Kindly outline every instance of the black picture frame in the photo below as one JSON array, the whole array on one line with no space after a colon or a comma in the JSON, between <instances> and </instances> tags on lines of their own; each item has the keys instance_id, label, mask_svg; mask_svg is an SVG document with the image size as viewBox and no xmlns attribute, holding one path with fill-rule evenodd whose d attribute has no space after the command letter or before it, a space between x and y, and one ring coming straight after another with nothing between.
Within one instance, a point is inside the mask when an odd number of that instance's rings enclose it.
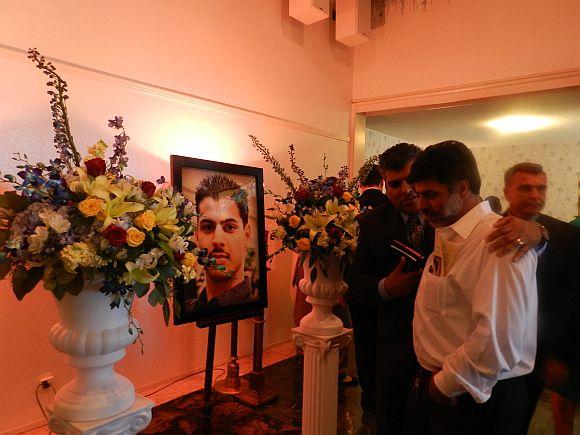
<instances>
[{"instance_id":1,"label":"black picture frame","mask_svg":"<svg viewBox=\"0 0 580 435\"><path fill-rule=\"evenodd\" d=\"M248 210L247 216L249 237L245 246L244 269L244 280L250 280L252 296L239 303L223 306L210 303L219 299L213 298L207 301L206 289L198 280L185 284L182 279L175 279L174 311L174 324L179 325L195 322L201 327L254 317L260 314L268 306L266 263L267 252L265 230L263 172L261 168L175 155L170 155L171 173L171 184L178 190L197 207L195 203L195 194L201 180L217 175L225 175L241 186L240 191L245 191ZM203 232L194 237L199 248L207 248L198 238ZM207 270L202 266L197 266L201 271ZM179 304L178 311L175 304ZM237 210L241 214L239 206ZM200 215L197 219L203 219Z\"/></svg>"}]
</instances>

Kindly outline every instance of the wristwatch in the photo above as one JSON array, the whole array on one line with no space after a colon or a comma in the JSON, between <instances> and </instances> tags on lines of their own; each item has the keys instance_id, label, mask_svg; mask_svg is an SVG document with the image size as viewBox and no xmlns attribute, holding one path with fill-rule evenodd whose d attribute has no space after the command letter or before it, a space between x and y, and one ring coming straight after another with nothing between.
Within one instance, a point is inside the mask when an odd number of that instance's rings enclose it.
<instances>
[{"instance_id":1,"label":"wristwatch","mask_svg":"<svg viewBox=\"0 0 580 435\"><path fill-rule=\"evenodd\" d=\"M537 222L536 223L540 230L541 235L541 239L538 246L541 246L548 242L550 238L549 233L546 227L541 224Z\"/></svg>"}]
</instances>

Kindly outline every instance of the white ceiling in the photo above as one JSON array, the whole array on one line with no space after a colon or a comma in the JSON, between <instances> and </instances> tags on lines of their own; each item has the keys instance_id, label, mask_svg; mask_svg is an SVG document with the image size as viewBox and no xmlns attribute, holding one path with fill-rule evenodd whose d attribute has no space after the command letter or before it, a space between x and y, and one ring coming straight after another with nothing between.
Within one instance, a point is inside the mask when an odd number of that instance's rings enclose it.
<instances>
[{"instance_id":1,"label":"white ceiling","mask_svg":"<svg viewBox=\"0 0 580 435\"><path fill-rule=\"evenodd\" d=\"M367 128L377 130L418 145L425 146L449 139L459 140L470 147L545 144L580 144L580 88L569 88L571 89L504 98L443 108L439 108L381 116L367 117ZM484 125L485 121L506 115L537 115L553 117L557 120L556 124L546 129L523 133L501 134Z\"/></svg>"}]
</instances>

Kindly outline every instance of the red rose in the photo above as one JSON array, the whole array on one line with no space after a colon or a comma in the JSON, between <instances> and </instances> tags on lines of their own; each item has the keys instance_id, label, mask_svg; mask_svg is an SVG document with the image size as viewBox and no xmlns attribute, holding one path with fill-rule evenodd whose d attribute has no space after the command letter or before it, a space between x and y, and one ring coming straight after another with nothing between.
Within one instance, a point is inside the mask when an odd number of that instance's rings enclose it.
<instances>
[{"instance_id":1,"label":"red rose","mask_svg":"<svg viewBox=\"0 0 580 435\"><path fill-rule=\"evenodd\" d=\"M174 258L177 261L181 261L185 257L185 253L175 252L173 252Z\"/></svg>"},{"instance_id":2,"label":"red rose","mask_svg":"<svg viewBox=\"0 0 580 435\"><path fill-rule=\"evenodd\" d=\"M343 233L343 230L337 227L333 227L328 230L328 236L333 239L340 239Z\"/></svg>"},{"instance_id":3,"label":"red rose","mask_svg":"<svg viewBox=\"0 0 580 435\"><path fill-rule=\"evenodd\" d=\"M152 197L156 190L156 188L155 184L149 181L143 181L141 184L141 188L144 193L150 198Z\"/></svg>"},{"instance_id":4,"label":"red rose","mask_svg":"<svg viewBox=\"0 0 580 435\"><path fill-rule=\"evenodd\" d=\"M104 230L102 234L109 242L113 246L118 247L122 246L126 243L127 233L125 229L116 225L110 225Z\"/></svg>"},{"instance_id":5,"label":"red rose","mask_svg":"<svg viewBox=\"0 0 580 435\"><path fill-rule=\"evenodd\" d=\"M304 202L309 200L310 198L310 192L307 188L300 187L296 193L295 194L295 199L299 202Z\"/></svg>"},{"instance_id":6,"label":"red rose","mask_svg":"<svg viewBox=\"0 0 580 435\"><path fill-rule=\"evenodd\" d=\"M332 186L332 188L333 196L339 198L343 196L344 190L336 184Z\"/></svg>"},{"instance_id":7,"label":"red rose","mask_svg":"<svg viewBox=\"0 0 580 435\"><path fill-rule=\"evenodd\" d=\"M85 167L86 165L87 172L90 176L95 177L105 174L106 168L106 163L103 159L99 158L94 158L90 160L85 162Z\"/></svg>"}]
</instances>

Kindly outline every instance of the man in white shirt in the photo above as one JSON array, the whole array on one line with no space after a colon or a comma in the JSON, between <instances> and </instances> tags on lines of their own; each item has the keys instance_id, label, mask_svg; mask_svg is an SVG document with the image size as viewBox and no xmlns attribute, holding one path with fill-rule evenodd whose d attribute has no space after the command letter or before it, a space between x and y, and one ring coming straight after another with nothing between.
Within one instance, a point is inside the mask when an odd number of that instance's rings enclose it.
<instances>
[{"instance_id":1,"label":"man in white shirt","mask_svg":"<svg viewBox=\"0 0 580 435\"><path fill-rule=\"evenodd\" d=\"M412 422L406 433L420 435L437 434L518 434L525 423L527 393L522 376L533 370L536 346L537 300L535 271L537 260L535 252L530 250L519 262L513 262L509 256L499 257L489 252L485 239L499 218L479 196L481 181L473 154L463 143L447 141L429 147L418 156L413 164L409 178L420 198L419 206L429 223L436 228L435 247L426 264L416 299L413 326L413 342L420 368L408 401L406 421ZM495 395L501 395L502 408L494 407Z\"/></svg>"}]
</instances>

